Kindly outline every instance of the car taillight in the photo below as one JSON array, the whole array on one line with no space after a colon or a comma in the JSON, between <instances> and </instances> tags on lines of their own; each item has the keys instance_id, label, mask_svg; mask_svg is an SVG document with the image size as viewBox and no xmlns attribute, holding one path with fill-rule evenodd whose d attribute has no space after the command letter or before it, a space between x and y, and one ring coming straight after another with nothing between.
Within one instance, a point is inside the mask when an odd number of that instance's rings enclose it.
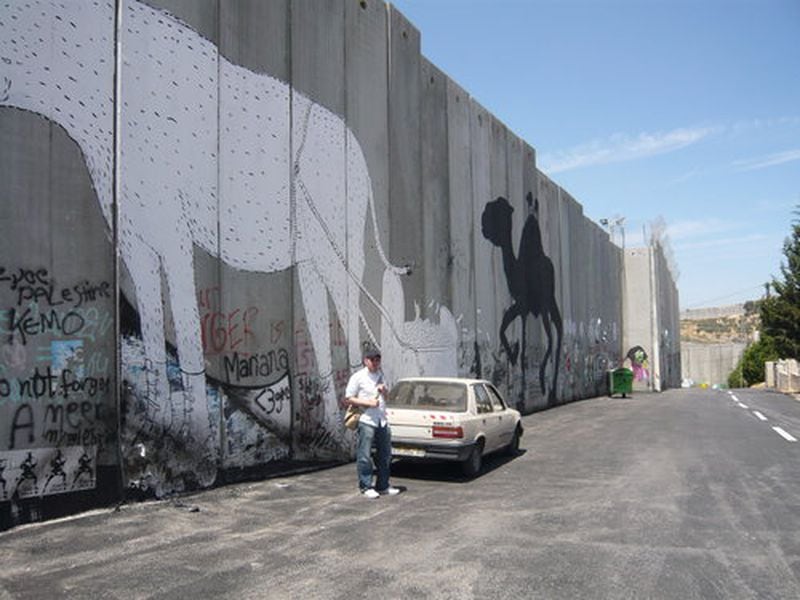
<instances>
[{"instance_id":1,"label":"car taillight","mask_svg":"<svg viewBox=\"0 0 800 600\"><path fill-rule=\"evenodd\" d=\"M435 425L432 428L432 436L435 438L447 438L452 439L463 438L464 436L463 427L457 426L459 427Z\"/></svg>"}]
</instances>

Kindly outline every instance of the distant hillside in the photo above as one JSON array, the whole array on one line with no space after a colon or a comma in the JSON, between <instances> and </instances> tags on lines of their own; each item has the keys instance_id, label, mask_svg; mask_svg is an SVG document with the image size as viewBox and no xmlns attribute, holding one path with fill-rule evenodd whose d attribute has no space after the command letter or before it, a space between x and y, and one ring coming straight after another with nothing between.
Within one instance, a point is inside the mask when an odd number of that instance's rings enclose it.
<instances>
[{"instance_id":1,"label":"distant hillside","mask_svg":"<svg viewBox=\"0 0 800 600\"><path fill-rule=\"evenodd\" d=\"M760 325L757 302L749 302L742 304L720 307L686 310L681 313L681 341L710 344L721 344L734 342L747 343L754 340Z\"/></svg>"}]
</instances>

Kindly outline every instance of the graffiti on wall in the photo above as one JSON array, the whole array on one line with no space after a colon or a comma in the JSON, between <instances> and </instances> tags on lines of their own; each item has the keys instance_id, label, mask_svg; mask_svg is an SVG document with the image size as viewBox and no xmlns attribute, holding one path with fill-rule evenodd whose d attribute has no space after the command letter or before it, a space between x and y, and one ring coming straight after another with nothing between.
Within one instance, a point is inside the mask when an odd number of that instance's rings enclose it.
<instances>
[{"instance_id":1,"label":"graffiti on wall","mask_svg":"<svg viewBox=\"0 0 800 600\"><path fill-rule=\"evenodd\" d=\"M112 419L107 400L112 391L112 366L108 356L98 345L112 332L113 321L107 301L111 300L110 284L105 281L91 282L86 280L62 286L46 268L0 266L0 297L9 299L10 305L0 311L0 335L3 360L0 364L0 406L10 418L2 420L0 445L9 450L62 446L104 446L109 431L105 424Z\"/></svg>"},{"instance_id":2,"label":"graffiti on wall","mask_svg":"<svg viewBox=\"0 0 800 600\"><path fill-rule=\"evenodd\" d=\"M0 427L0 466L0 500L40 496L94 488L96 455L113 435L113 418L108 400L112 393L112 364L100 345L112 331L113 320L108 305L111 295L109 282L84 280L63 285L47 268L0 265L0 297L8 303L0 312L0 408L5 416Z\"/></svg>"},{"instance_id":3,"label":"graffiti on wall","mask_svg":"<svg viewBox=\"0 0 800 600\"><path fill-rule=\"evenodd\" d=\"M347 451L336 392L337 371L332 360L331 324L337 319L343 324L347 366L360 363L360 329L381 349L394 378L407 373L456 374L456 323L447 307L439 307L433 319L406 319L402 280L407 268L392 265L382 250L369 173L358 141L343 119L278 79L235 65L219 54L214 44L168 13L133 0L123 0L119 43L122 49L118 236L120 253L132 283L131 301L138 319L133 335L120 340L126 424L132 428L125 446L133 457L146 458L141 469L151 480L187 477L202 487L213 484L219 459L219 421L225 398L259 424L272 423L260 408L269 397L283 408L287 393L300 400L300 421L318 445ZM4 83L0 104L36 113L62 126L82 150L102 212L110 228L112 221L115 2L107 1L68 3L34 0L13 5L0 24L0 70ZM195 252L199 251L240 272L268 274L294 271L313 360L293 378L281 370L252 398L241 383L244 374L271 363L268 351L255 350L258 360L240 350L251 344L256 320L264 316L256 305L220 312L196 278ZM26 340L46 328L77 332L79 312L27 314L20 325L16 312L11 326ZM384 272L381 290L369 290L365 283L365 237L369 229ZM223 357L226 377L225 385L217 385L207 367L208 358ZM27 52L43 29L53 47L47 52ZM369 323L361 307L364 302L380 313L380 324ZM162 467L153 473L153 448ZM52 376L40 370L36 382Z\"/></svg>"},{"instance_id":4,"label":"graffiti on wall","mask_svg":"<svg viewBox=\"0 0 800 600\"><path fill-rule=\"evenodd\" d=\"M93 489L96 484L96 446L63 446L56 448L37 448L4 452L0 452L0 502L14 498L20 499Z\"/></svg>"},{"instance_id":5,"label":"graffiti on wall","mask_svg":"<svg viewBox=\"0 0 800 600\"><path fill-rule=\"evenodd\" d=\"M513 303L504 311L499 333L501 343L512 366L519 360L524 388L526 364L526 327L527 317L541 318L547 341L546 351L540 362L539 371L539 381L541 392L546 396L548 405L554 405L557 400L557 385L563 337L563 324L555 296L555 274L552 262L544 253L538 217L538 202L529 191L526 198L529 213L525 221L519 245L519 255L515 256L512 235L512 214L514 209L508 201L502 196L486 204L481 221L483 236L501 250L505 277ZM510 343L506 335L506 329L518 317L521 321L521 339Z\"/></svg>"},{"instance_id":6,"label":"graffiti on wall","mask_svg":"<svg viewBox=\"0 0 800 600\"><path fill-rule=\"evenodd\" d=\"M634 374L634 381L647 382L650 376L649 369L648 355L642 346L637 345L630 348L626 354L625 358L629 360Z\"/></svg>"}]
</instances>

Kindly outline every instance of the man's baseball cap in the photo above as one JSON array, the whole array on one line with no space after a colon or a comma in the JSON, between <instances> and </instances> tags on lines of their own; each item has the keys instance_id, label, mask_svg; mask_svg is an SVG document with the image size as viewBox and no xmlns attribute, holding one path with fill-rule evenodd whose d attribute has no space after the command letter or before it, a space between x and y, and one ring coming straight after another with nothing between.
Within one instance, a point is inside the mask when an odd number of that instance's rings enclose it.
<instances>
[{"instance_id":1,"label":"man's baseball cap","mask_svg":"<svg viewBox=\"0 0 800 600\"><path fill-rule=\"evenodd\" d=\"M364 353L363 357L366 359L372 359L379 358L381 357L381 353L378 349L374 348L369 348L364 351Z\"/></svg>"}]
</instances>

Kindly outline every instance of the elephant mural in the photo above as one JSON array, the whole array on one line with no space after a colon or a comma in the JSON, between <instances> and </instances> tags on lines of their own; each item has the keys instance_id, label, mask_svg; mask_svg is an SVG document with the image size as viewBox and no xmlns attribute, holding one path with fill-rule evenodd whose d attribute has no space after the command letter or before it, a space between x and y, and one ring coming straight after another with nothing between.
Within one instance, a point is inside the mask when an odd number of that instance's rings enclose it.
<instances>
[{"instance_id":1,"label":"elephant mural","mask_svg":"<svg viewBox=\"0 0 800 600\"><path fill-rule=\"evenodd\" d=\"M360 362L360 327L381 348L394 377L410 373L456 375L457 327L448 307L439 307L435 319L405 319L402 278L407 269L390 264L378 236L371 180L359 142L342 118L276 78L240 67L221 56L213 43L167 12L134 0L123 0L118 24L114 1L100 0L65 3L45 0L11 3L0 22L0 105L37 113L63 127L82 149L103 216L111 229L116 225L120 256L131 277L142 338L142 350L150 366L148 408L158 420L179 414L181 435L194 440L197 456L208 468L196 469L203 487L215 479L213 426L209 412L208 376L202 343L193 251L198 248L236 270L269 274L294 269L320 377L331 377L329 299L345 328L349 365ZM364 283L366 232L370 231L384 270L382 290L369 290ZM341 417L333 385L323 385L324 428L339 428ZM165 330L167 305L172 320L180 381L168 374L169 344ZM370 303L380 316L380 335L359 307ZM286 426L252 410L254 418L277 430ZM115 79L115 28L119 34L119 79ZM31 51L43 35L48 39L50 52ZM123 349L123 364L135 358ZM166 405L181 405L182 410L164 410Z\"/></svg>"}]
</instances>

